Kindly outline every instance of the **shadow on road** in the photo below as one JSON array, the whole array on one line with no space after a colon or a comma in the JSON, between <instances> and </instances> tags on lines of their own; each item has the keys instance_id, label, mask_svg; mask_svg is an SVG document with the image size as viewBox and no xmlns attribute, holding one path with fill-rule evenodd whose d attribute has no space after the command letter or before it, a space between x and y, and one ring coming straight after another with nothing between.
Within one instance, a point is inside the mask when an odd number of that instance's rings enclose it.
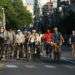
<instances>
[{"instance_id":1,"label":"shadow on road","mask_svg":"<svg viewBox=\"0 0 75 75\"><path fill-rule=\"evenodd\" d=\"M55 61L48 59L50 58L43 57L42 58L34 60L33 61L33 62L40 63L53 64L60 64L71 65L75 65L75 60L67 59L61 59L61 60L57 62L53 62Z\"/></svg>"}]
</instances>

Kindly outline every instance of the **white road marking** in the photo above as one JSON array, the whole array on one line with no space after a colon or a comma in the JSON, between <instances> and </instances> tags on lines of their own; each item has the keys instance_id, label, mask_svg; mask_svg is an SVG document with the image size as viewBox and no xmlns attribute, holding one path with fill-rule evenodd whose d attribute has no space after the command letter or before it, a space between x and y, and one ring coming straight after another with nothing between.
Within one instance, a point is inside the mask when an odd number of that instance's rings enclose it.
<instances>
[{"instance_id":1,"label":"white road marking","mask_svg":"<svg viewBox=\"0 0 75 75\"><path fill-rule=\"evenodd\" d=\"M44 67L49 68L54 68L52 69L56 68L56 66L48 65L44 65Z\"/></svg>"},{"instance_id":2,"label":"white road marking","mask_svg":"<svg viewBox=\"0 0 75 75\"><path fill-rule=\"evenodd\" d=\"M16 65L9 64L5 66L8 68L18 68L18 66Z\"/></svg>"},{"instance_id":3,"label":"white road marking","mask_svg":"<svg viewBox=\"0 0 75 75\"><path fill-rule=\"evenodd\" d=\"M74 63L75 65L75 62L68 58L64 57L61 58L61 59L66 61L69 62Z\"/></svg>"},{"instance_id":4,"label":"white road marking","mask_svg":"<svg viewBox=\"0 0 75 75\"><path fill-rule=\"evenodd\" d=\"M69 65L62 65L65 67L71 69L75 69L75 66Z\"/></svg>"},{"instance_id":5,"label":"white road marking","mask_svg":"<svg viewBox=\"0 0 75 75\"><path fill-rule=\"evenodd\" d=\"M33 69L38 68L34 65L25 65L26 68L31 68L29 69L35 68Z\"/></svg>"}]
</instances>

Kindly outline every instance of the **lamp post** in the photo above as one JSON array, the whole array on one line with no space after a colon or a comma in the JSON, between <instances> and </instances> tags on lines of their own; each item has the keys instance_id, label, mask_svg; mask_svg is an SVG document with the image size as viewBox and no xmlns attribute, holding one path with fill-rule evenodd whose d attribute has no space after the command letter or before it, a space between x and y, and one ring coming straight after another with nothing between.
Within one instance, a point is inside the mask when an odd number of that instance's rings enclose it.
<instances>
[{"instance_id":1,"label":"lamp post","mask_svg":"<svg viewBox=\"0 0 75 75\"><path fill-rule=\"evenodd\" d=\"M5 12L3 7L1 5L0 8L2 14L1 25L2 26L5 28L6 23L5 18Z\"/></svg>"},{"instance_id":2,"label":"lamp post","mask_svg":"<svg viewBox=\"0 0 75 75\"><path fill-rule=\"evenodd\" d=\"M3 18L2 21L2 25L5 29L6 22L5 19L5 15L4 8L2 8L2 14Z\"/></svg>"}]
</instances>

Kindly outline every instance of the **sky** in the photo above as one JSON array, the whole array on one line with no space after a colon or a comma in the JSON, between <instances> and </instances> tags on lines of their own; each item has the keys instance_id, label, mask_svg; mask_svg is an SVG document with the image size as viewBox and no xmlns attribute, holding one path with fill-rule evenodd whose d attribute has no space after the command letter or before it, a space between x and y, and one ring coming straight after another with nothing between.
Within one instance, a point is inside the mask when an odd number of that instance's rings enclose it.
<instances>
[{"instance_id":1,"label":"sky","mask_svg":"<svg viewBox=\"0 0 75 75\"><path fill-rule=\"evenodd\" d=\"M33 4L33 0L23 0L23 3Z\"/></svg>"},{"instance_id":2,"label":"sky","mask_svg":"<svg viewBox=\"0 0 75 75\"><path fill-rule=\"evenodd\" d=\"M48 2L50 2L50 0L38 0L40 5L40 7L41 7L47 3ZM34 2L33 1L35 0L23 0L24 5L29 4L30 5L31 3L32 7ZM57 0L51 0L55 3L53 3L53 7L56 8L57 6L57 2L56 4Z\"/></svg>"},{"instance_id":3,"label":"sky","mask_svg":"<svg viewBox=\"0 0 75 75\"><path fill-rule=\"evenodd\" d=\"M47 2L51 1L49 0L37 0L39 1L41 5L43 5ZM33 0L23 0L24 3L33 4Z\"/></svg>"}]
</instances>

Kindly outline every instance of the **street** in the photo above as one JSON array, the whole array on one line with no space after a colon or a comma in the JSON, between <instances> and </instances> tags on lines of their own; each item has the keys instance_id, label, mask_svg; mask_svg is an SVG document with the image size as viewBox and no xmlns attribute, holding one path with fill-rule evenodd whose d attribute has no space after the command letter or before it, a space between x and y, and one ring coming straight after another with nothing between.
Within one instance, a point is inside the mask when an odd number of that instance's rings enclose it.
<instances>
[{"instance_id":1,"label":"street","mask_svg":"<svg viewBox=\"0 0 75 75\"><path fill-rule=\"evenodd\" d=\"M64 58L62 54L61 62L59 63L53 63L48 60L50 59L44 58L43 58L39 60L32 61L28 62L23 60L9 60L5 63L4 64L4 68L2 68L2 71L0 68L0 75L75 75L75 60L71 58L67 57L70 56L69 52L70 54L69 50L68 52L65 52Z\"/></svg>"},{"instance_id":2,"label":"street","mask_svg":"<svg viewBox=\"0 0 75 75\"><path fill-rule=\"evenodd\" d=\"M0 75L75 75L75 0L0 0Z\"/></svg>"}]
</instances>

